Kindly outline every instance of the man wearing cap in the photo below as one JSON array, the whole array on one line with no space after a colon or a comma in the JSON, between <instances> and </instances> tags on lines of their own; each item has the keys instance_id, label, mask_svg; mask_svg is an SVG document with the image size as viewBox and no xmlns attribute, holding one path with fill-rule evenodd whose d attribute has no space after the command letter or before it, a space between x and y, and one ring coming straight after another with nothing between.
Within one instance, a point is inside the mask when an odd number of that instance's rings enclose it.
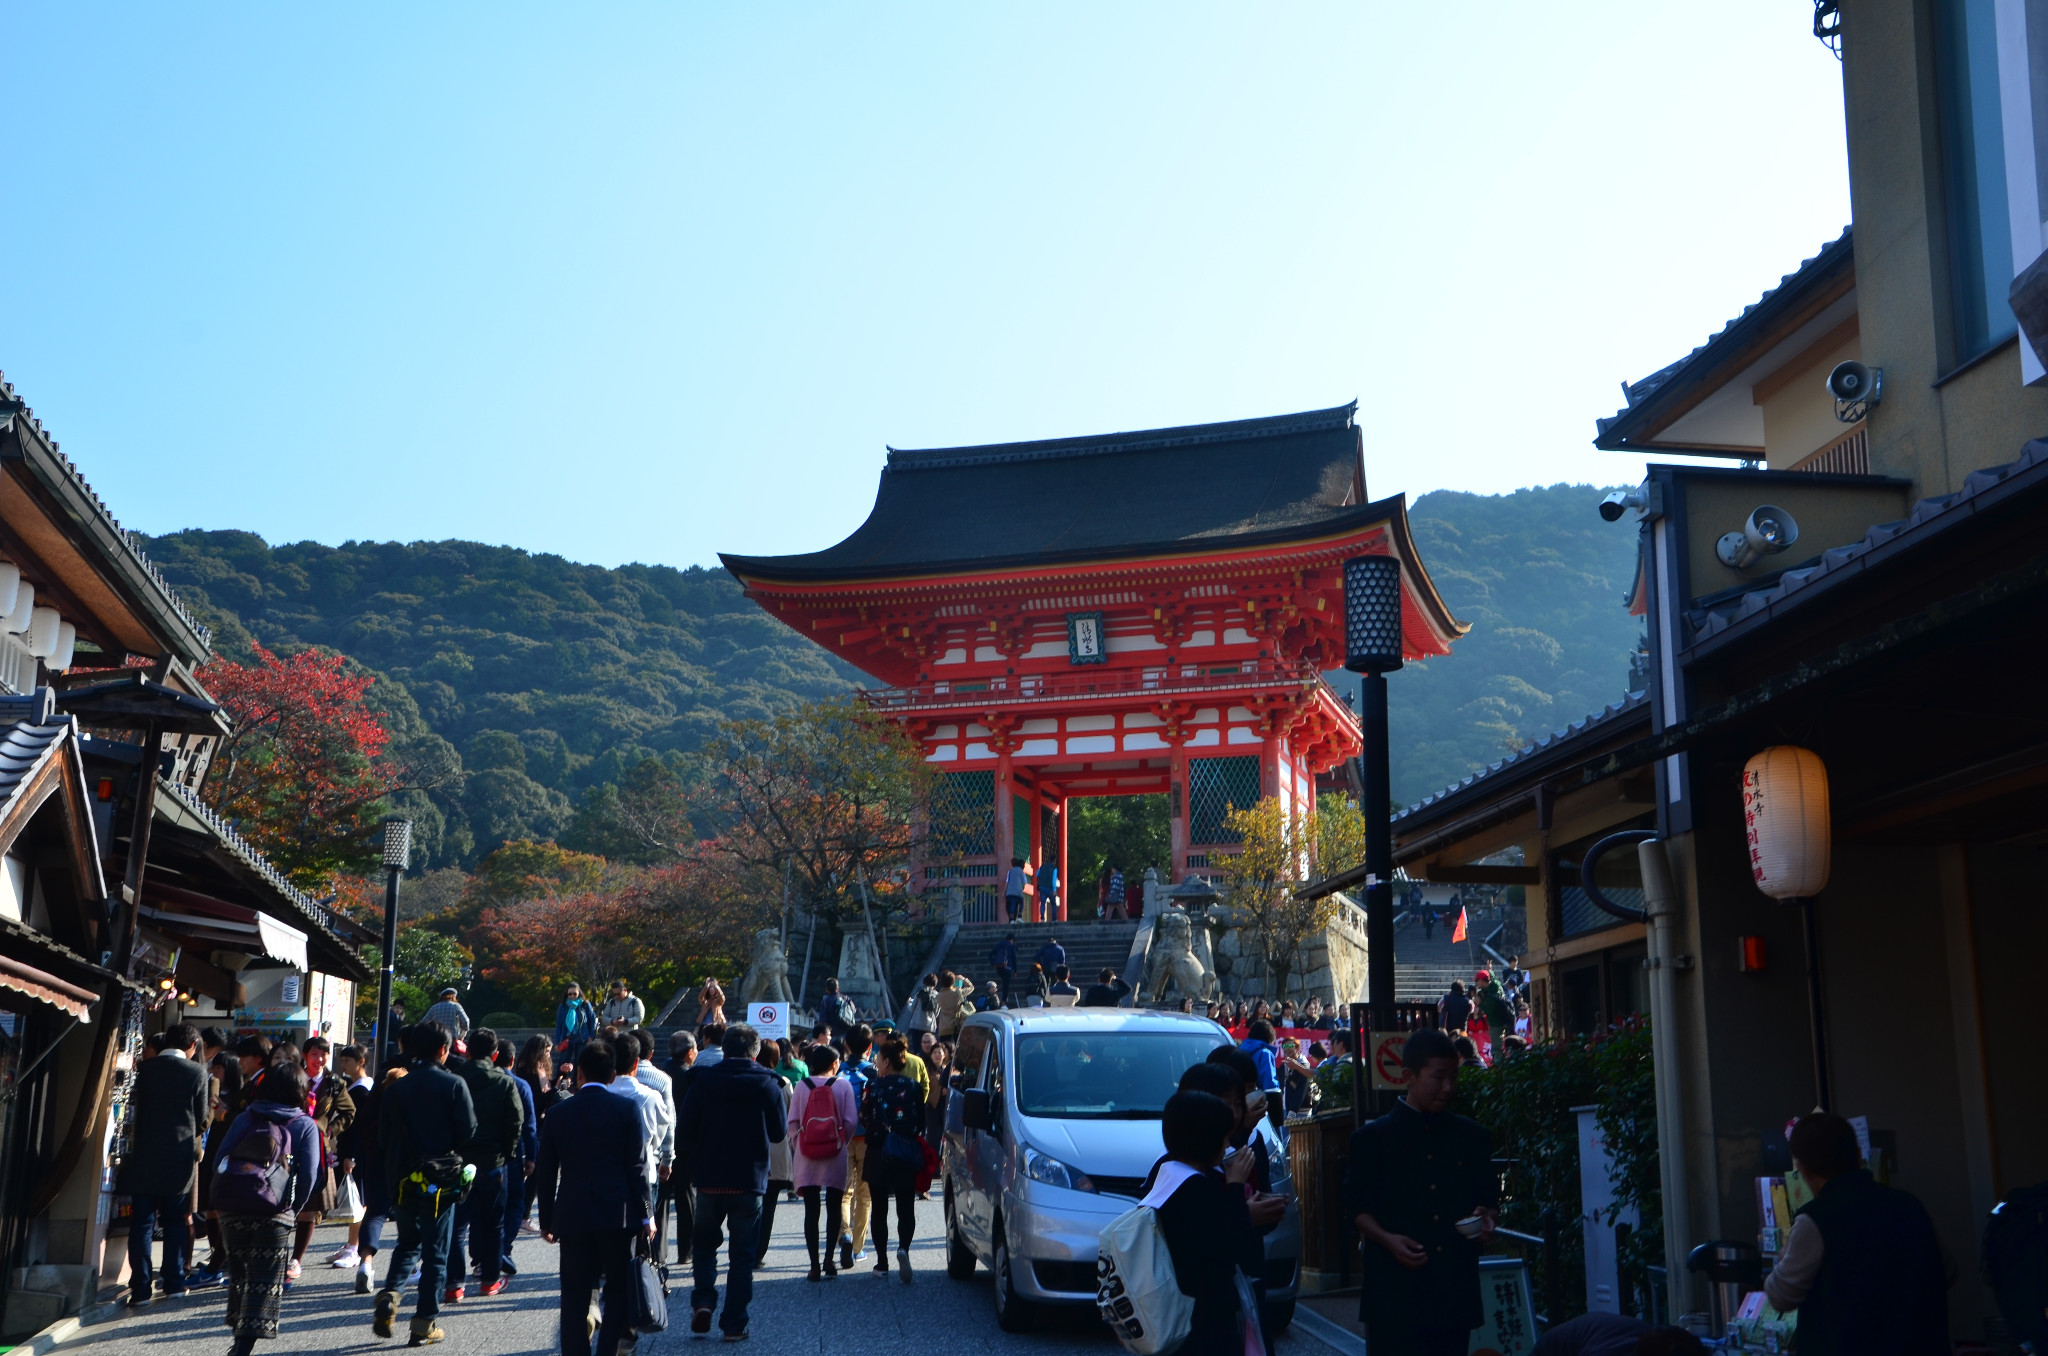
<instances>
[{"instance_id":1,"label":"man wearing cap","mask_svg":"<svg viewBox=\"0 0 2048 1356\"><path fill-rule=\"evenodd\" d=\"M457 1000L457 990L453 987L444 987L439 993L437 1002L429 1008L422 1021L438 1022L449 1031L456 1042L466 1042L471 1026L466 1011Z\"/></svg>"},{"instance_id":2,"label":"man wearing cap","mask_svg":"<svg viewBox=\"0 0 2048 1356\"><path fill-rule=\"evenodd\" d=\"M1514 1031L1514 1013L1501 985L1488 970L1481 969L1475 975L1473 997L1480 1016L1486 1023L1489 1042L1497 1048L1500 1040Z\"/></svg>"}]
</instances>

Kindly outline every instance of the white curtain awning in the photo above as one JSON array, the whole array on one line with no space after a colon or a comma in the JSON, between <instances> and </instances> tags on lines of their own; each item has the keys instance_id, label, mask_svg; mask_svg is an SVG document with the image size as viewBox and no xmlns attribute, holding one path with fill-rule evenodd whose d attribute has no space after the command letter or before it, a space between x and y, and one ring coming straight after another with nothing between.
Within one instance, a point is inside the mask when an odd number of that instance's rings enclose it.
<instances>
[{"instance_id":1,"label":"white curtain awning","mask_svg":"<svg viewBox=\"0 0 2048 1356\"><path fill-rule=\"evenodd\" d=\"M266 956L289 963L303 973L309 969L306 933L276 920L265 914L257 913L255 919L262 952Z\"/></svg>"},{"instance_id":2,"label":"white curtain awning","mask_svg":"<svg viewBox=\"0 0 2048 1356\"><path fill-rule=\"evenodd\" d=\"M254 954L289 963L302 972L309 970L307 933L255 910L232 905L219 905L221 915L191 913L145 904L140 911L142 916L176 934L217 942Z\"/></svg>"}]
</instances>

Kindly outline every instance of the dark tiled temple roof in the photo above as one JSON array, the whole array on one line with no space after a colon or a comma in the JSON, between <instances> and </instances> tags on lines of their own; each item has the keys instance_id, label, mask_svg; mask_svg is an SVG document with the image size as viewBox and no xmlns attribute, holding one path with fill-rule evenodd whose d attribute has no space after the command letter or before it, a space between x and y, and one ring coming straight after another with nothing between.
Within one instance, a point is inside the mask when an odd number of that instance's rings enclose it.
<instances>
[{"instance_id":1,"label":"dark tiled temple roof","mask_svg":"<svg viewBox=\"0 0 2048 1356\"><path fill-rule=\"evenodd\" d=\"M1830 286L1854 264L1852 230L1846 227L1841 235L1827 244L1715 334L1684 357L1633 383L1622 383L1627 405L1611 417L1596 419L1595 447L1607 450L1635 450L1638 445L1631 440L1661 420L1673 397L1680 396L1725 363L1745 353L1754 342Z\"/></svg>"},{"instance_id":2,"label":"dark tiled temple roof","mask_svg":"<svg viewBox=\"0 0 2048 1356\"><path fill-rule=\"evenodd\" d=\"M1543 754L1555 752L1577 759L1583 756L1583 743L1604 733L1618 722L1632 715L1640 714L1647 717L1649 697L1644 691L1626 694L1623 701L1615 703L1564 728L1542 737L1395 814L1392 821L1398 829L1406 821L1442 807L1444 803L1504 774L1517 770Z\"/></svg>"},{"instance_id":3,"label":"dark tiled temple roof","mask_svg":"<svg viewBox=\"0 0 2048 1356\"><path fill-rule=\"evenodd\" d=\"M1798 604L1846 576L1872 563L1882 551L1909 549L1922 540L1965 521L1983 502L2006 493L2032 489L2048 481L2048 441L2028 442L2017 461L1969 473L1960 491L1917 501L1906 517L1873 526L1861 540L1827 551L1813 561L1785 571L1745 592L1720 595L1706 606L1693 608L1686 614L1691 644L1697 645L1758 614L1779 611Z\"/></svg>"},{"instance_id":4,"label":"dark tiled temple roof","mask_svg":"<svg viewBox=\"0 0 2048 1356\"><path fill-rule=\"evenodd\" d=\"M802 581L886 577L1059 561L1139 555L1186 546L1256 545L1300 535L1305 529L1342 531L1352 516L1362 525L1386 514L1366 510L1360 438L1352 405L1276 417L1085 437L973 447L890 451L870 516L849 538L823 551L775 557L721 556L742 580Z\"/></svg>"}]
</instances>

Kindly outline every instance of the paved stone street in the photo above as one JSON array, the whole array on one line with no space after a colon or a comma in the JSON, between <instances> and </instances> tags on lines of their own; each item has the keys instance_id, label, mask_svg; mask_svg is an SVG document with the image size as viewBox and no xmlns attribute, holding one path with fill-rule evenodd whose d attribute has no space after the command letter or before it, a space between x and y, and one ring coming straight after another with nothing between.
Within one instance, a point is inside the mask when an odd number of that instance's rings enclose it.
<instances>
[{"instance_id":1,"label":"paved stone street","mask_svg":"<svg viewBox=\"0 0 2048 1356\"><path fill-rule=\"evenodd\" d=\"M972 1356L976 1353L1049 1356L1056 1351L1112 1356L1121 1351L1090 1310L1050 1316L1031 1334L1009 1335L996 1328L990 1279L985 1270L970 1282L954 1282L944 1274L941 1206L920 1204L915 1284L905 1287L892 1271L886 1278L866 1270L872 1259L833 1283L809 1284L799 1206L781 1206L768 1270L757 1273L749 1349L828 1356ZM495 1299L468 1299L442 1312L448 1340L435 1349L453 1356L539 1356L556 1350L558 1294L553 1248L534 1237L521 1237L513 1254L522 1271ZM381 1342L369 1330L371 1298L353 1294L353 1274L317 1265L339 1248L344 1231L337 1226L318 1230L304 1279L286 1296L279 1340L258 1345L259 1356L395 1353L405 1350L403 1321L397 1339ZM117 1318L89 1328L60 1349L70 1356L221 1356L230 1342L222 1321L226 1292L218 1287L177 1303L160 1302L144 1315ZM712 1350L715 1344L688 1335L688 1271L671 1267L671 1332L640 1339L639 1356ZM1273 1356L1332 1356L1328 1348L1298 1332L1289 1332Z\"/></svg>"}]
</instances>

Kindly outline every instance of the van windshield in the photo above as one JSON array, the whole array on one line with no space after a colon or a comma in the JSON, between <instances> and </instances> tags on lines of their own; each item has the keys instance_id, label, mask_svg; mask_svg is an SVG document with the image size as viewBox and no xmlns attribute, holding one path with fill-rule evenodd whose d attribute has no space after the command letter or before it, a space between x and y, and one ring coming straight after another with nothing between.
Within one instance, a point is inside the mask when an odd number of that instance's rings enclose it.
<instances>
[{"instance_id":1,"label":"van windshield","mask_svg":"<svg viewBox=\"0 0 2048 1356\"><path fill-rule=\"evenodd\" d=\"M1097 1032L1022 1034L1015 1040L1017 1067L1014 1082L1017 1111L1026 1116L1077 1119L1158 1119L1168 1098L1174 1094L1183 1071L1205 1059L1210 1051L1225 1043L1221 1034L1196 1031L1131 1031Z\"/></svg>"}]
</instances>

